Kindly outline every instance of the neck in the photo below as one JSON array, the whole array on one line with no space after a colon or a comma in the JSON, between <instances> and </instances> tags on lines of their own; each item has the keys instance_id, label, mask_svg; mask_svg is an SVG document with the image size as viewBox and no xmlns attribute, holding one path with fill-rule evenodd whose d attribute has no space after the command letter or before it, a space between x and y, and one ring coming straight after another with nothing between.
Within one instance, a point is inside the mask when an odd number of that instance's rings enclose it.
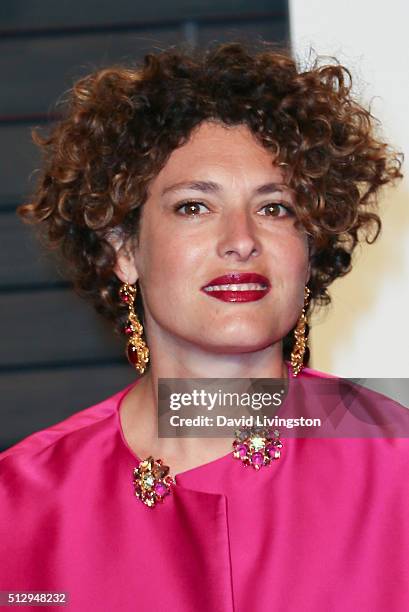
<instances>
[{"instance_id":1,"label":"neck","mask_svg":"<svg viewBox=\"0 0 409 612\"><path fill-rule=\"evenodd\" d=\"M139 382L127 396L121 408L121 419L125 438L138 457L143 458L150 455L163 458L164 462L169 464L174 474L207 462L226 454L231 450L232 439L222 438L190 438L186 437L172 438L158 438L157 414L158 382L160 378L219 378L288 378L287 366L282 357L282 344L280 342L259 350L245 353L227 354L213 353L197 348L188 352L174 347L172 351L158 351L150 345L151 354L150 367Z\"/></svg>"}]
</instances>

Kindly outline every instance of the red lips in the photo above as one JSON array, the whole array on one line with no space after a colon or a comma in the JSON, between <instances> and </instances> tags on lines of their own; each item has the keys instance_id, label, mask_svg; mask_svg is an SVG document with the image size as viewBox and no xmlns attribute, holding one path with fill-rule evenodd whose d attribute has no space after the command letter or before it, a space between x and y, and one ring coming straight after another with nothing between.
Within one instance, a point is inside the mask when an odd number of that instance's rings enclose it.
<instances>
[{"instance_id":1,"label":"red lips","mask_svg":"<svg viewBox=\"0 0 409 612\"><path fill-rule=\"evenodd\" d=\"M269 281L266 277L256 273L230 273L225 275L215 278L208 282L203 288L210 286L219 285L233 284L258 283L266 285L270 287Z\"/></svg>"},{"instance_id":2,"label":"red lips","mask_svg":"<svg viewBox=\"0 0 409 612\"><path fill-rule=\"evenodd\" d=\"M256 301L262 299L270 290L271 286L269 281L265 276L255 273L231 273L213 279L203 287L201 289L206 295L226 302L243 302ZM228 290L218 290L206 291L204 288L217 285L240 284L246 284L248 283L255 283L265 285L265 289L251 290L240 290L236 291Z\"/></svg>"}]
</instances>

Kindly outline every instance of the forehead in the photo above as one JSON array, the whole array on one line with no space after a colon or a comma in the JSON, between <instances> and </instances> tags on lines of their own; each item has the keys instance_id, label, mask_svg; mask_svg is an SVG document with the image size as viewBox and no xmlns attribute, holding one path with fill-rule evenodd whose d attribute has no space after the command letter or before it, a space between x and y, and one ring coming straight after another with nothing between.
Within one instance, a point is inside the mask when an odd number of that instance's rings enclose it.
<instances>
[{"instance_id":1,"label":"forehead","mask_svg":"<svg viewBox=\"0 0 409 612\"><path fill-rule=\"evenodd\" d=\"M275 165L273 153L260 144L246 125L227 126L211 121L207 121L202 123L194 130L186 143L173 151L165 165L157 177L157 181L161 185L169 179L179 179L188 178L188 175L196 175L195 178L201 178L200 173L208 171L218 171L232 173L238 177L242 174L249 175L254 175L255 180L270 179L285 183L284 171L279 167Z\"/></svg>"}]
</instances>

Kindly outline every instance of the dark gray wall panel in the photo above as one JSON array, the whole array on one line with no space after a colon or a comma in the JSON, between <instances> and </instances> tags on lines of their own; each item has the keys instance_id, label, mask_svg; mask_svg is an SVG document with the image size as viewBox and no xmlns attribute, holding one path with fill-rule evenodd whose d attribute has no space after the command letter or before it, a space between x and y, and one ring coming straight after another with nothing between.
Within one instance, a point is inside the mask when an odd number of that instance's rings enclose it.
<instances>
[{"instance_id":1,"label":"dark gray wall panel","mask_svg":"<svg viewBox=\"0 0 409 612\"><path fill-rule=\"evenodd\" d=\"M137 380L135 370L129 365L118 366L65 369L48 372L15 373L6 375L0 375L0 451L8 447L32 433L56 423L69 416L73 413L90 406L104 399Z\"/></svg>"},{"instance_id":2,"label":"dark gray wall panel","mask_svg":"<svg viewBox=\"0 0 409 612\"><path fill-rule=\"evenodd\" d=\"M77 40L68 35L53 38L17 39L4 40L0 45L0 72L6 86L2 86L0 97L0 115L12 115L38 113L44 113L55 110L55 104L77 79L99 68L120 62L131 64L154 48L163 48L183 41L183 30L176 28L157 32L150 30L133 33L82 35Z\"/></svg>"},{"instance_id":3,"label":"dark gray wall panel","mask_svg":"<svg viewBox=\"0 0 409 612\"><path fill-rule=\"evenodd\" d=\"M272 42L285 42L288 36L287 27L287 22L284 18L277 20L266 19L261 23L252 22L240 24L240 26L206 25L202 26L198 31L197 36L198 44L204 46L211 42L220 42L230 40L236 40L249 43L262 40Z\"/></svg>"},{"instance_id":4,"label":"dark gray wall panel","mask_svg":"<svg viewBox=\"0 0 409 612\"><path fill-rule=\"evenodd\" d=\"M0 290L6 285L14 287L32 286L37 283L62 282L62 277L58 274L56 266L48 255L46 250L42 248L37 239L32 227L25 224L19 219L15 213L8 213L0 214Z\"/></svg>"},{"instance_id":5,"label":"dark gray wall panel","mask_svg":"<svg viewBox=\"0 0 409 612\"><path fill-rule=\"evenodd\" d=\"M7 85L2 87L0 98L0 115L23 115L33 113L44 113L56 110L55 104L77 79L99 68L115 63L132 64L154 49L159 49L184 42L185 35L189 35L189 27L176 26L172 29L164 29L159 31L149 30L132 33L82 35L74 46L72 36L62 36L54 38L16 39L4 40L0 45L0 72ZM260 23L243 23L238 26L204 25L199 29L194 29L194 35L199 44L203 44L210 40L222 41L243 38L250 40L261 36L267 40L281 40L286 34L286 21L267 19Z\"/></svg>"},{"instance_id":6,"label":"dark gray wall panel","mask_svg":"<svg viewBox=\"0 0 409 612\"><path fill-rule=\"evenodd\" d=\"M44 291L6 294L1 296L0 307L1 342L0 347L0 368L28 364L43 364L106 359L122 357L126 340L115 336L110 325L95 315L91 306L68 289Z\"/></svg>"},{"instance_id":7,"label":"dark gray wall panel","mask_svg":"<svg viewBox=\"0 0 409 612\"><path fill-rule=\"evenodd\" d=\"M23 125L18 126L12 125L0 125L0 209L22 201L23 197L27 196L34 183L35 177L34 171L39 165L39 156L35 147L31 140L31 130L29 126Z\"/></svg>"},{"instance_id":8,"label":"dark gray wall panel","mask_svg":"<svg viewBox=\"0 0 409 612\"><path fill-rule=\"evenodd\" d=\"M212 3L207 0L179 0L175 2L169 2L165 0L157 0L153 2L131 2L127 0L85 0L81 2L77 0L61 0L57 2L53 0L2 0L0 11L1 29L11 29L77 26L83 24L120 24L128 22L154 21L169 19L186 19L207 17L213 15L240 15L248 13L282 10L286 3L281 0L221 0Z\"/></svg>"}]
</instances>

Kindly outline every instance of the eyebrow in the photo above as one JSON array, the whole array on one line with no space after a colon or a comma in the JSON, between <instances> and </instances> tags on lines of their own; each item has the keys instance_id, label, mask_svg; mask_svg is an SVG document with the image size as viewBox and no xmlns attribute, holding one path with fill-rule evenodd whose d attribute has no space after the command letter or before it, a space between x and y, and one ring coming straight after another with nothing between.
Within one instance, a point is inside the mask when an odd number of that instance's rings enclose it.
<instances>
[{"instance_id":1,"label":"eyebrow","mask_svg":"<svg viewBox=\"0 0 409 612\"><path fill-rule=\"evenodd\" d=\"M222 187L217 183L210 181L194 181L190 182L180 182L165 188L162 192L162 196L167 193L189 189L202 192L203 193L218 193L222 191ZM269 182L256 188L255 193L260 195L269 194L275 192L282 192L289 189L287 185L281 183Z\"/></svg>"}]
</instances>

